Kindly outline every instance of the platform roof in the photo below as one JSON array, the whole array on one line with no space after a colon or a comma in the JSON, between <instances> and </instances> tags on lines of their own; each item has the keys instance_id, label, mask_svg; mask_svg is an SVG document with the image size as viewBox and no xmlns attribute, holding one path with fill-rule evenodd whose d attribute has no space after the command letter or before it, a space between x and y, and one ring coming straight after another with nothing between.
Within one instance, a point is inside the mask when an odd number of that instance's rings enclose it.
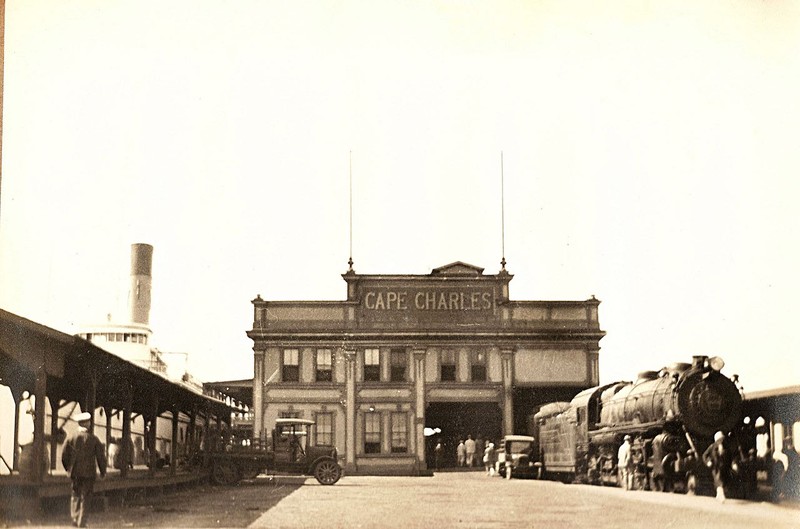
<instances>
[{"instance_id":1,"label":"platform roof","mask_svg":"<svg viewBox=\"0 0 800 529\"><path fill-rule=\"evenodd\" d=\"M177 407L179 411L207 411L216 416L228 419L233 409L224 402L195 392L160 375L108 352L81 338L61 332L4 310L0 309L0 384L10 387L15 396L27 391L33 395L37 371L43 368L47 376L47 394L49 398L84 403L92 381L97 380L95 404L121 410L129 394L131 398L131 409L133 413L147 414L151 412L155 398L159 414Z\"/></svg>"}]
</instances>

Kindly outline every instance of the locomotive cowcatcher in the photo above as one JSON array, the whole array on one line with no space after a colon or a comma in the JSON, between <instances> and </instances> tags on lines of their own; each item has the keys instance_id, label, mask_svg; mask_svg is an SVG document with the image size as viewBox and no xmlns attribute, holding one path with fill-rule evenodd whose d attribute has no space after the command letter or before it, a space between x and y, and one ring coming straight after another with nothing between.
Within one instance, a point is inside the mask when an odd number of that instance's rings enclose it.
<instances>
[{"instance_id":1,"label":"locomotive cowcatcher","mask_svg":"<svg viewBox=\"0 0 800 529\"><path fill-rule=\"evenodd\" d=\"M211 454L212 478L215 483L223 485L234 485L242 479L251 479L262 473L269 472L279 472L292 474L313 475L321 485L334 485L342 475L342 469L338 462L337 449L333 446L319 445L311 446L309 440L315 421L296 418L277 418L270 440L265 447L251 446L236 446L230 445L223 451Z\"/></svg>"},{"instance_id":2,"label":"locomotive cowcatcher","mask_svg":"<svg viewBox=\"0 0 800 529\"><path fill-rule=\"evenodd\" d=\"M641 372L635 382L619 382L585 389L568 402L557 402L544 405L534 416L531 424L532 434L539 441L539 457L545 476L584 483L621 485L617 464L617 453L625 435L631 435L634 466L634 488L705 493L713 489L711 473L702 461L703 452L712 443L715 432L732 433L730 444L736 444L738 438L736 429L740 423L742 398L739 390L732 380L720 373L724 363L720 357L695 356L692 363L675 363L658 371Z\"/></svg>"}]
</instances>

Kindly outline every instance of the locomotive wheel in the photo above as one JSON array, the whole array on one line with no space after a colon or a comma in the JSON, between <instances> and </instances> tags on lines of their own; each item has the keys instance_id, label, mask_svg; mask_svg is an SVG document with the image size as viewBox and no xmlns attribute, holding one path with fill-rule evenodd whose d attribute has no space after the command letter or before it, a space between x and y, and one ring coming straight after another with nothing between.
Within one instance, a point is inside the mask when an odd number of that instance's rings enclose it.
<instances>
[{"instance_id":1,"label":"locomotive wheel","mask_svg":"<svg viewBox=\"0 0 800 529\"><path fill-rule=\"evenodd\" d=\"M240 480L240 473L238 467L233 462L229 461L220 460L214 462L212 470L212 478L215 484L227 486L234 485Z\"/></svg>"},{"instance_id":2,"label":"locomotive wheel","mask_svg":"<svg viewBox=\"0 0 800 529\"><path fill-rule=\"evenodd\" d=\"M322 485L334 485L340 478L342 473L340 468L336 461L328 459L321 461L314 467L314 475L317 481Z\"/></svg>"}]
</instances>

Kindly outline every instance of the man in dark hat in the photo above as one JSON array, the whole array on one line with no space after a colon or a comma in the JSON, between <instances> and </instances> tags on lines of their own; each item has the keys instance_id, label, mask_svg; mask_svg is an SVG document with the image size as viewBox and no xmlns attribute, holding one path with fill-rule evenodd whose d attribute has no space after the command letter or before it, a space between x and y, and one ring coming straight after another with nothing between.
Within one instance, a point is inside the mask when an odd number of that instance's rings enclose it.
<instances>
[{"instance_id":1,"label":"man in dark hat","mask_svg":"<svg viewBox=\"0 0 800 529\"><path fill-rule=\"evenodd\" d=\"M69 474L72 481L72 487L70 509L72 524L79 527L86 527L86 516L93 489L98 466L101 478L106 476L107 464L103 445L97 437L88 430L91 423L92 415L88 412L84 412L71 417L79 426L77 432L69 436L65 442L62 457L62 464Z\"/></svg>"}]
</instances>

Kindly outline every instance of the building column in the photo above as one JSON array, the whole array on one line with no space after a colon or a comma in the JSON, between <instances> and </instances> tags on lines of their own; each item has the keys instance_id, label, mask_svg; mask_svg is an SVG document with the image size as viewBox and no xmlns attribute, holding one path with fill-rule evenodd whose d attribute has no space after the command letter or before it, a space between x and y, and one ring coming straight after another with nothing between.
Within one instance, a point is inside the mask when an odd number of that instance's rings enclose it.
<instances>
[{"instance_id":1,"label":"building column","mask_svg":"<svg viewBox=\"0 0 800 529\"><path fill-rule=\"evenodd\" d=\"M173 404L172 409L172 422L170 463L170 475L176 475L177 467L178 437L178 429L179 409L177 404Z\"/></svg>"},{"instance_id":2,"label":"building column","mask_svg":"<svg viewBox=\"0 0 800 529\"><path fill-rule=\"evenodd\" d=\"M97 375L93 370L86 374L88 375L88 385L86 397L84 403L85 407L82 411L91 413L91 421L89 427L89 432L94 434L96 401Z\"/></svg>"},{"instance_id":3,"label":"building column","mask_svg":"<svg viewBox=\"0 0 800 529\"><path fill-rule=\"evenodd\" d=\"M185 438L184 454L190 465L193 463L195 453L196 437L196 427L197 405L194 404L189 414L189 424L186 431Z\"/></svg>"},{"instance_id":4,"label":"building column","mask_svg":"<svg viewBox=\"0 0 800 529\"><path fill-rule=\"evenodd\" d=\"M159 413L159 400L157 395L152 395L150 403L148 413L145 417L146 418L145 423L150 425L147 432L146 444L149 448L148 460L149 462L149 474L152 476L155 472L157 459L156 454L157 446L157 429Z\"/></svg>"},{"instance_id":5,"label":"building column","mask_svg":"<svg viewBox=\"0 0 800 529\"><path fill-rule=\"evenodd\" d=\"M47 389L47 375L44 364L36 368L35 388L34 392L35 398L34 423L33 455L33 473L32 477L34 482L38 483L42 482L46 468L42 463L45 459L45 424Z\"/></svg>"},{"instance_id":6,"label":"building column","mask_svg":"<svg viewBox=\"0 0 800 529\"><path fill-rule=\"evenodd\" d=\"M19 441L20 433L20 407L24 391L12 386L11 391L15 406L13 442L12 467L14 471L19 471L19 453L20 445Z\"/></svg>"},{"instance_id":7,"label":"building column","mask_svg":"<svg viewBox=\"0 0 800 529\"><path fill-rule=\"evenodd\" d=\"M514 433L513 392L513 365L514 353L513 349L501 349L502 374L503 390L503 429L504 435L509 435Z\"/></svg>"},{"instance_id":8,"label":"building column","mask_svg":"<svg viewBox=\"0 0 800 529\"><path fill-rule=\"evenodd\" d=\"M426 359L427 349L413 349L413 355L415 394L415 405L414 428L417 462L418 467L421 471L427 469L426 460L426 449L424 432L426 403L425 394L425 383Z\"/></svg>"},{"instance_id":9,"label":"building column","mask_svg":"<svg viewBox=\"0 0 800 529\"><path fill-rule=\"evenodd\" d=\"M356 379L356 351L350 351L344 350L346 365L346 424L345 428L346 432L346 451L345 470L348 472L357 472L356 459Z\"/></svg>"},{"instance_id":10,"label":"building column","mask_svg":"<svg viewBox=\"0 0 800 529\"><path fill-rule=\"evenodd\" d=\"M112 430L113 408L109 406L105 406L103 407L106 419L105 449L106 456L108 461L110 466L110 460L109 455L112 438Z\"/></svg>"},{"instance_id":11,"label":"building column","mask_svg":"<svg viewBox=\"0 0 800 529\"><path fill-rule=\"evenodd\" d=\"M117 457L121 457L120 466L120 473L123 478L127 477L129 469L133 462L133 446L131 433L132 389L130 383L126 383L123 387L124 392L123 397L122 426L122 437Z\"/></svg>"},{"instance_id":12,"label":"building column","mask_svg":"<svg viewBox=\"0 0 800 529\"><path fill-rule=\"evenodd\" d=\"M253 437L262 447L266 442L266 434L264 430L263 419L263 397L264 381L263 377L264 351L254 351L254 368L253 391Z\"/></svg>"},{"instance_id":13,"label":"building column","mask_svg":"<svg viewBox=\"0 0 800 529\"><path fill-rule=\"evenodd\" d=\"M60 406L60 399L53 395L49 395L48 399L50 403L51 412L50 437L50 470L56 470L57 466L57 448L60 441L59 434L59 425L58 425Z\"/></svg>"}]
</instances>

